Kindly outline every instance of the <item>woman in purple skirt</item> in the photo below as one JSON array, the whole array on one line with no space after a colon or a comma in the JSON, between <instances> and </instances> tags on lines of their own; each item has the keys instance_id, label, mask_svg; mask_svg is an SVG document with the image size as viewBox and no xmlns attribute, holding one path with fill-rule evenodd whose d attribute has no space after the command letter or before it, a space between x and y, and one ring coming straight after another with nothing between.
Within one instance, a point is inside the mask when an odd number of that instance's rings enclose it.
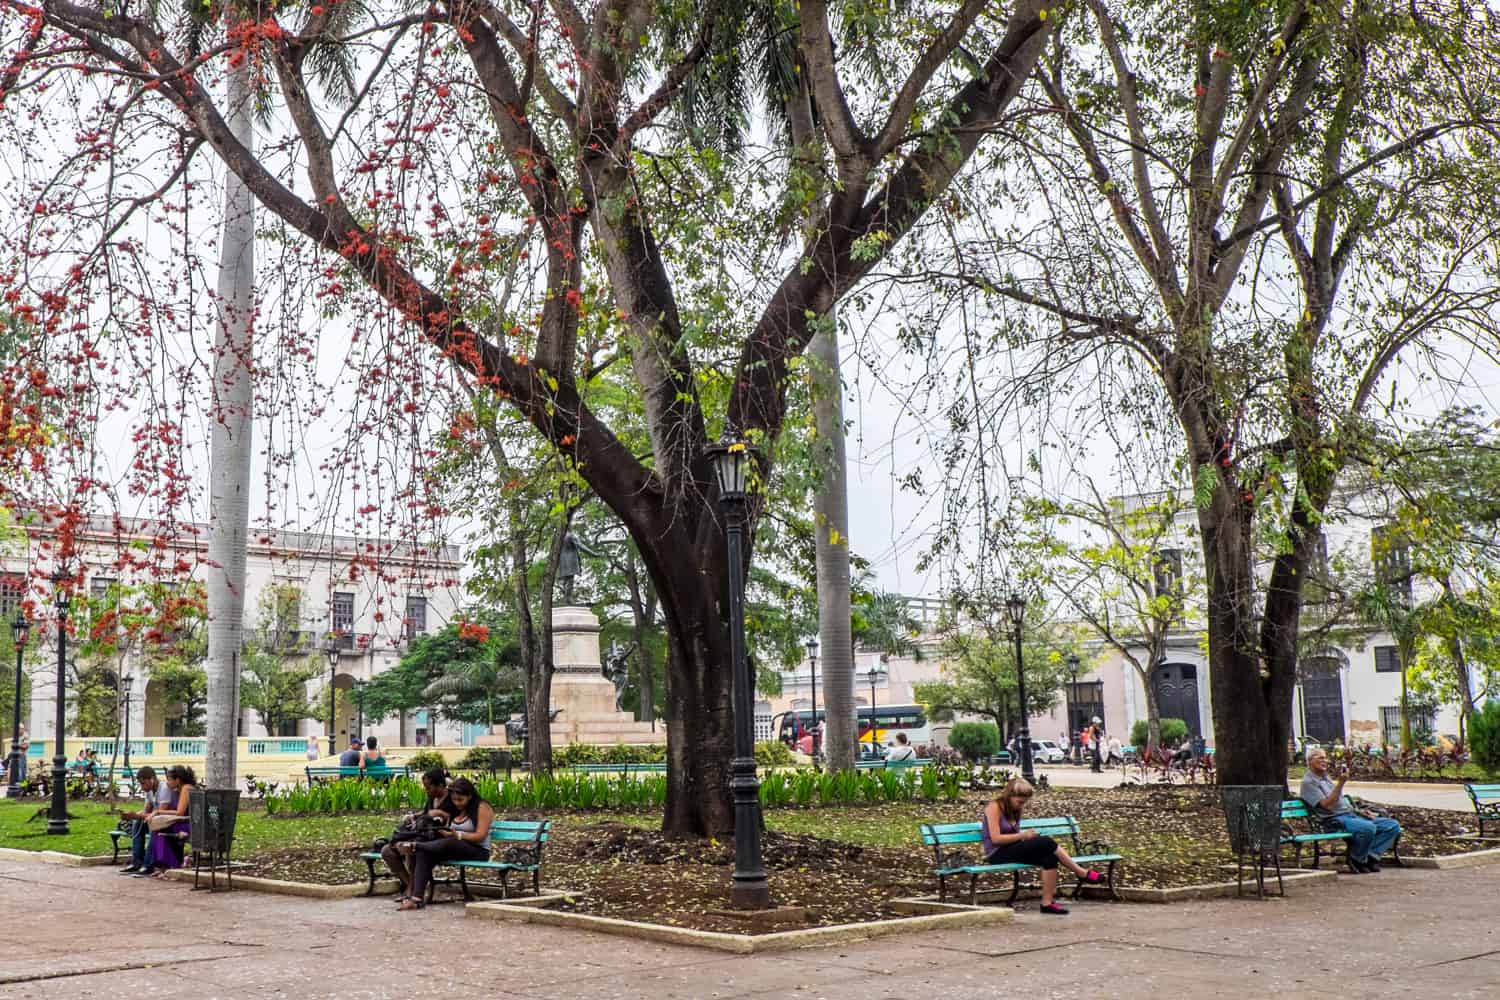
<instances>
[{"instance_id":1,"label":"woman in purple skirt","mask_svg":"<svg viewBox=\"0 0 1500 1000\"><path fill-rule=\"evenodd\" d=\"M189 797L196 780L192 768L185 765L172 765L165 770L165 782L175 797L171 805L153 814L153 825L159 827L152 831L147 859L147 870L155 877L160 877L167 870L181 867L184 859L186 838L189 831ZM176 819L163 829L159 825L169 819Z\"/></svg>"}]
</instances>

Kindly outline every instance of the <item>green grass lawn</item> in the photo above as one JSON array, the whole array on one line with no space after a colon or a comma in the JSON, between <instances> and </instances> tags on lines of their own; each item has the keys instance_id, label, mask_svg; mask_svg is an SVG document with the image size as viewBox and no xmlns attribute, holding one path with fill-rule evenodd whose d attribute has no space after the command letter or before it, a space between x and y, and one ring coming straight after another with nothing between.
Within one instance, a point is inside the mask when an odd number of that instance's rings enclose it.
<instances>
[{"instance_id":1,"label":"green grass lawn","mask_svg":"<svg viewBox=\"0 0 1500 1000\"><path fill-rule=\"evenodd\" d=\"M247 855L268 851L318 847L345 848L389 833L394 823L393 817L379 814L362 814L294 819L275 819L255 810L241 812L236 825L236 855ZM42 804L29 800L23 803L0 802L0 846L36 851L49 850L86 856L110 853L109 831L118 824L118 815L110 813L102 803L70 801L70 833L61 836L47 835L45 816L29 821ZM123 807L139 808L138 802Z\"/></svg>"}]
</instances>

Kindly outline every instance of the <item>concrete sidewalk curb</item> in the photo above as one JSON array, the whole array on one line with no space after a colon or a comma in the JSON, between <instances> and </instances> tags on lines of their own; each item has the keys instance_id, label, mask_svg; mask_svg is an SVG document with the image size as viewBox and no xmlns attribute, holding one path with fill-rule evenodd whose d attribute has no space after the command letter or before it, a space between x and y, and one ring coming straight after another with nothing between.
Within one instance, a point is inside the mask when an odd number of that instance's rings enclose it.
<instances>
[{"instance_id":1,"label":"concrete sidewalk curb","mask_svg":"<svg viewBox=\"0 0 1500 1000\"><path fill-rule=\"evenodd\" d=\"M364 896L368 884L363 882L332 885L299 882L235 874L232 881L233 889L325 900L340 900ZM194 873L191 868L185 867L168 871L165 877L175 881L193 881ZM209 885L210 876L206 867L200 874L200 885ZM392 888L377 885L375 895L391 894ZM217 876L218 885L222 887L229 885L221 870Z\"/></svg>"},{"instance_id":2,"label":"concrete sidewalk curb","mask_svg":"<svg viewBox=\"0 0 1500 1000\"><path fill-rule=\"evenodd\" d=\"M83 856L47 850L38 851L16 848L0 847L0 860L10 860L33 863L53 864L69 867L109 866L113 860L111 855Z\"/></svg>"},{"instance_id":3,"label":"concrete sidewalk curb","mask_svg":"<svg viewBox=\"0 0 1500 1000\"><path fill-rule=\"evenodd\" d=\"M891 920L786 931L754 936L704 931L552 910L539 905L518 906L507 903L469 903L465 909L465 916L491 920L534 923L741 954L755 954L829 945L944 928L984 926L1008 922L1013 919L1013 911L1007 908L985 908L898 918Z\"/></svg>"},{"instance_id":4,"label":"concrete sidewalk curb","mask_svg":"<svg viewBox=\"0 0 1500 1000\"><path fill-rule=\"evenodd\" d=\"M1473 867L1500 862L1500 847L1436 857L1406 857L1402 859L1406 867L1425 869L1456 869Z\"/></svg>"}]
</instances>

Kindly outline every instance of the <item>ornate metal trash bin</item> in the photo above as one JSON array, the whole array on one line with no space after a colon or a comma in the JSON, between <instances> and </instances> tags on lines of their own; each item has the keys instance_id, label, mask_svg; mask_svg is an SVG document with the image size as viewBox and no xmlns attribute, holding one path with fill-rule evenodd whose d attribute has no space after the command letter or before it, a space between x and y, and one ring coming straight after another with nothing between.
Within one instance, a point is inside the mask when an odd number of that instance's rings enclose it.
<instances>
[{"instance_id":1,"label":"ornate metal trash bin","mask_svg":"<svg viewBox=\"0 0 1500 1000\"><path fill-rule=\"evenodd\" d=\"M210 883L206 888L217 891L216 871L219 864L223 865L226 874L227 888L232 889L232 876L229 859L237 817L240 792L236 789L205 789L195 788L190 792L189 805L190 832L189 840L194 852L194 889L200 889L199 878L202 865L206 862L210 870Z\"/></svg>"},{"instance_id":2,"label":"ornate metal trash bin","mask_svg":"<svg viewBox=\"0 0 1500 1000\"><path fill-rule=\"evenodd\" d=\"M1237 893L1242 893L1244 868L1247 863L1254 865L1258 896L1264 897L1267 866L1274 866L1280 895L1285 895L1279 863L1281 832L1281 805L1285 792L1282 786L1232 785L1220 787L1221 800L1225 814L1231 846L1237 856Z\"/></svg>"}]
</instances>

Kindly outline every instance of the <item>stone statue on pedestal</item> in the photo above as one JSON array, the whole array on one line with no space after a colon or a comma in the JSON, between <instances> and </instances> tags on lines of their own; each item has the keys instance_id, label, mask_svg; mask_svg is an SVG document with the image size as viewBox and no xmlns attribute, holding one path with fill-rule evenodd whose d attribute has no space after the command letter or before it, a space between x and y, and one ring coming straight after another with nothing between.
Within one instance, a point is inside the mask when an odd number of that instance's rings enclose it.
<instances>
[{"instance_id":1,"label":"stone statue on pedestal","mask_svg":"<svg viewBox=\"0 0 1500 1000\"><path fill-rule=\"evenodd\" d=\"M612 640L611 645L602 665L602 675L613 684L616 692L616 711L624 711L623 700L628 679L628 660L631 650L619 646L617 642Z\"/></svg>"}]
</instances>

